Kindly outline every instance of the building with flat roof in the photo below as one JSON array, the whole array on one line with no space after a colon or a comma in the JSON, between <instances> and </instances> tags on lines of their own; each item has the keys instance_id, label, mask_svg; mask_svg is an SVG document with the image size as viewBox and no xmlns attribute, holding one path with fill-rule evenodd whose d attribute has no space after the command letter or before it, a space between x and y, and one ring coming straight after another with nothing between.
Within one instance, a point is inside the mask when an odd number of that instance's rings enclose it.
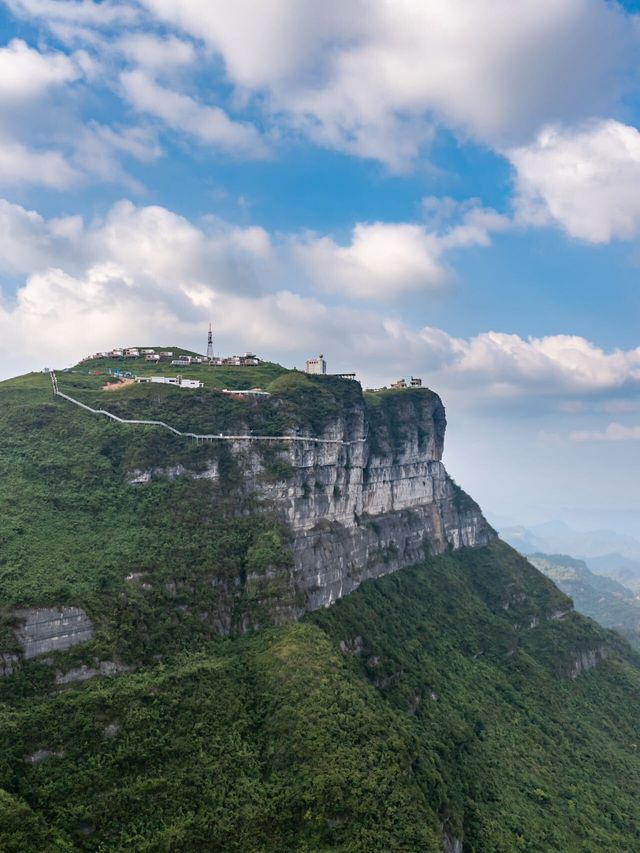
<instances>
[{"instance_id":1,"label":"building with flat roof","mask_svg":"<svg viewBox=\"0 0 640 853\"><path fill-rule=\"evenodd\" d=\"M327 371L327 366L323 354L321 354L316 358L311 358L306 361L306 373L318 375L326 375Z\"/></svg>"},{"instance_id":2,"label":"building with flat roof","mask_svg":"<svg viewBox=\"0 0 640 853\"><path fill-rule=\"evenodd\" d=\"M174 377L154 376L145 376L141 377L136 377L135 381L140 384L165 384L187 389L198 389L203 387L204 383L198 380L186 379L181 376Z\"/></svg>"}]
</instances>

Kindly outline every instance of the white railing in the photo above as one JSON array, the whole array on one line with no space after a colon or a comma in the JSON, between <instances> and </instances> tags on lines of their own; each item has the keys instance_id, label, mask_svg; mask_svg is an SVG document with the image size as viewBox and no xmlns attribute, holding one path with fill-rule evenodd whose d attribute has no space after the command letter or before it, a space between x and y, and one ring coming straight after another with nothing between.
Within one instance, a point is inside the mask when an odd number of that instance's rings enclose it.
<instances>
[{"instance_id":1,"label":"white railing","mask_svg":"<svg viewBox=\"0 0 640 853\"><path fill-rule=\"evenodd\" d=\"M216 441L220 440L233 441L283 441L332 444L347 446L365 442L367 438L360 438L348 441L343 440L291 435L276 436L245 434L240 435L216 434L198 434L190 432L182 432L162 421L141 419L128 419L122 418L106 410L93 408L60 391L56 375L54 370L50 370L50 374L54 396L62 398L91 413L104 416L116 422L123 424L134 424L161 427L179 436L190 438L197 441Z\"/></svg>"}]
</instances>

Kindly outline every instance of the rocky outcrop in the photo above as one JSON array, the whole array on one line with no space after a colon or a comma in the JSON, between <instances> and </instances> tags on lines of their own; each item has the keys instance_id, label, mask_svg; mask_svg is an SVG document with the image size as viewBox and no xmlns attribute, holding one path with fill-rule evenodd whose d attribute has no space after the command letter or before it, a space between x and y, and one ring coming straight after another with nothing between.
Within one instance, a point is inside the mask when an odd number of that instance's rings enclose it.
<instances>
[{"instance_id":1,"label":"rocky outcrop","mask_svg":"<svg viewBox=\"0 0 640 853\"><path fill-rule=\"evenodd\" d=\"M19 658L17 654L6 652L0 654L0 677L6 677L12 675L17 669L19 665Z\"/></svg>"},{"instance_id":2,"label":"rocky outcrop","mask_svg":"<svg viewBox=\"0 0 640 853\"><path fill-rule=\"evenodd\" d=\"M14 612L19 624L15 633L22 650L24 658L32 658L55 651L64 650L93 637L93 624L84 610L78 607L63 607L26 609Z\"/></svg>"},{"instance_id":3,"label":"rocky outcrop","mask_svg":"<svg viewBox=\"0 0 640 853\"><path fill-rule=\"evenodd\" d=\"M269 620L276 623L298 618L305 612L327 606L356 589L364 580L385 575L421 561L425 555L439 554L448 550L489 544L497 537L477 506L449 477L442 462L446 417L440 397L426 388L376 397L369 406L361 396L351 399L319 432L309 433L309 441L275 442L229 441L224 448L234 460L244 494L280 518L289 532L294 561L286 577L281 569L264 577L250 575L242 582L254 601L261 601L264 587ZM246 614L239 624L233 615L233 602L241 592L240 578L233 579L224 590L216 577L211 581L220 591L221 611L205 615L223 635L257 626ZM173 480L181 476L219 480L221 468L213 458L204 471L191 473L181 466L132 471L127 483L138 488L158 477ZM276 582L281 593L272 594Z\"/></svg>"},{"instance_id":4,"label":"rocky outcrop","mask_svg":"<svg viewBox=\"0 0 640 853\"><path fill-rule=\"evenodd\" d=\"M574 680L581 674L590 670L606 659L608 655L608 649L603 645L596 648L577 653L571 662L567 674L570 679Z\"/></svg>"},{"instance_id":5,"label":"rocky outcrop","mask_svg":"<svg viewBox=\"0 0 640 853\"><path fill-rule=\"evenodd\" d=\"M443 830L442 836L444 853L463 853L463 841L460 839L455 837L447 830Z\"/></svg>"},{"instance_id":6,"label":"rocky outcrop","mask_svg":"<svg viewBox=\"0 0 640 853\"><path fill-rule=\"evenodd\" d=\"M29 764L36 765L52 757L60 758L64 757L65 753L64 750L60 750L56 751L48 749L40 749L25 757L25 761Z\"/></svg>"},{"instance_id":7,"label":"rocky outcrop","mask_svg":"<svg viewBox=\"0 0 640 853\"><path fill-rule=\"evenodd\" d=\"M109 661L99 661L93 666L83 665L64 671L57 671L55 678L55 685L61 685L88 680L99 675L104 676L111 676L126 672L132 671L132 667L117 662Z\"/></svg>"},{"instance_id":8,"label":"rocky outcrop","mask_svg":"<svg viewBox=\"0 0 640 853\"><path fill-rule=\"evenodd\" d=\"M291 580L301 600L298 614L325 606L350 593L365 579L382 576L418 562L427 554L438 554L450 549L486 545L497 537L477 506L449 477L441 460L446 422L443 404L436 394L425 389L392 396L380 410L357 406L333 420L321 437L346 443L283 445L278 457L290 466L291 477L272 482L259 447L235 446L235 454L245 474L245 487L276 511L291 531L295 562Z\"/></svg>"}]
</instances>

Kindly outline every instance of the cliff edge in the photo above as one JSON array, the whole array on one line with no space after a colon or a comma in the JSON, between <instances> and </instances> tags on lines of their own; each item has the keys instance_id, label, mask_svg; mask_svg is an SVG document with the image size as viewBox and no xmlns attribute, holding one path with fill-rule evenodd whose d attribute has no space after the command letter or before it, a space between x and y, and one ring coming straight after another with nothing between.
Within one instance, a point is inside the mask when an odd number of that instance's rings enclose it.
<instances>
[{"instance_id":1,"label":"cliff edge","mask_svg":"<svg viewBox=\"0 0 640 853\"><path fill-rule=\"evenodd\" d=\"M290 531L294 558L291 580L300 601L296 615L325 606L350 593L365 579L385 575L450 549L487 545L498 537L484 518L478 505L451 480L442 462L446 421L444 407L438 395L425 388L376 396L368 405L363 397L330 420L320 436L345 444L293 444L280 448L277 458L290 467L287 479L271 483L265 475L264 459L255 447L234 446L234 452L246 476L245 487L264 505L269 505Z\"/></svg>"}]
</instances>

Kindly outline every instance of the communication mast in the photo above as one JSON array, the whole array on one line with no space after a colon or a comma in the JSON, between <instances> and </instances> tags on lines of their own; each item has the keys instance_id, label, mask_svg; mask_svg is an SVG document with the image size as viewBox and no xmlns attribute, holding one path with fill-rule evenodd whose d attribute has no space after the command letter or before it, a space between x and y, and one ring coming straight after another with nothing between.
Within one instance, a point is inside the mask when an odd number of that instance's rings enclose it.
<instances>
[{"instance_id":1,"label":"communication mast","mask_svg":"<svg viewBox=\"0 0 640 853\"><path fill-rule=\"evenodd\" d=\"M209 326L207 342L207 350L206 354L207 358L213 358L213 340L211 322Z\"/></svg>"}]
</instances>

